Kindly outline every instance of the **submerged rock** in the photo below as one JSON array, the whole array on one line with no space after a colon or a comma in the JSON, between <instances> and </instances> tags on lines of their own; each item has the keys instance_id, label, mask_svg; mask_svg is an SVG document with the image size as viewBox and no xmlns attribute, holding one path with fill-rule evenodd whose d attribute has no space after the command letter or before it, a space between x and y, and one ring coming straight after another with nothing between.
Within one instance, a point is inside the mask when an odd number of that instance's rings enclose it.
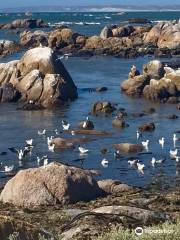
<instances>
[{"instance_id":1,"label":"submerged rock","mask_svg":"<svg viewBox=\"0 0 180 240\"><path fill-rule=\"evenodd\" d=\"M109 179L105 179L107 180L101 180L97 182L99 187L106 193L109 194L126 192L136 189L126 184L120 182L120 181Z\"/></svg>"},{"instance_id":2,"label":"submerged rock","mask_svg":"<svg viewBox=\"0 0 180 240\"><path fill-rule=\"evenodd\" d=\"M109 114L116 110L116 108L109 102L99 102L101 101L94 103L94 104L92 108L91 113L94 115L101 113L105 113Z\"/></svg>"},{"instance_id":3,"label":"submerged rock","mask_svg":"<svg viewBox=\"0 0 180 240\"><path fill-rule=\"evenodd\" d=\"M143 149L144 149L142 145L127 143L122 143L120 144L113 144L113 147L117 150L127 153L134 153L143 151Z\"/></svg>"},{"instance_id":4,"label":"submerged rock","mask_svg":"<svg viewBox=\"0 0 180 240\"><path fill-rule=\"evenodd\" d=\"M0 196L0 200L5 203L9 203L13 204L17 206L26 207L30 207L44 205L54 205L59 203L63 204L74 203L80 201L88 201L102 195L102 191L99 187L96 181L92 177L93 173L89 170L85 170L78 168L64 165L59 163L54 162L44 167L36 168L24 170L19 171L16 176L11 179L5 186Z\"/></svg>"},{"instance_id":5,"label":"submerged rock","mask_svg":"<svg viewBox=\"0 0 180 240\"><path fill-rule=\"evenodd\" d=\"M15 20L10 23L5 24L3 27L3 29L10 29L23 28L27 28L25 29L29 28L31 29L34 28L43 28L48 27L48 25L44 23L45 22L41 19L17 19Z\"/></svg>"},{"instance_id":6,"label":"submerged rock","mask_svg":"<svg viewBox=\"0 0 180 240\"><path fill-rule=\"evenodd\" d=\"M14 61L7 63L0 63L0 85L2 89L3 89L6 83L11 84L15 90L19 92L19 98L9 99L15 101L19 100L25 102L32 102L42 106L44 108L60 106L66 101L73 100L77 97L77 89L72 79L62 63L55 53L51 49L47 47L38 47L30 50L26 52L22 58L18 61ZM7 98L4 97L0 100L2 101ZM5 93L4 90L2 95L3 97Z\"/></svg>"},{"instance_id":7,"label":"submerged rock","mask_svg":"<svg viewBox=\"0 0 180 240\"><path fill-rule=\"evenodd\" d=\"M120 119L117 117L112 121L112 125L115 127L120 128L125 128L130 126L122 119Z\"/></svg>"},{"instance_id":8,"label":"submerged rock","mask_svg":"<svg viewBox=\"0 0 180 240\"><path fill-rule=\"evenodd\" d=\"M155 124L153 123L146 123L144 124L140 126L139 125L139 129L141 132L148 131L154 131L155 129Z\"/></svg>"},{"instance_id":9,"label":"submerged rock","mask_svg":"<svg viewBox=\"0 0 180 240\"><path fill-rule=\"evenodd\" d=\"M81 129L91 130L94 129L94 125L92 121L90 120L87 120L79 122L78 127Z\"/></svg>"},{"instance_id":10,"label":"submerged rock","mask_svg":"<svg viewBox=\"0 0 180 240\"><path fill-rule=\"evenodd\" d=\"M12 54L18 51L19 51L20 47L20 45L14 41L4 40L0 40L0 57L2 57L7 55Z\"/></svg>"}]
</instances>

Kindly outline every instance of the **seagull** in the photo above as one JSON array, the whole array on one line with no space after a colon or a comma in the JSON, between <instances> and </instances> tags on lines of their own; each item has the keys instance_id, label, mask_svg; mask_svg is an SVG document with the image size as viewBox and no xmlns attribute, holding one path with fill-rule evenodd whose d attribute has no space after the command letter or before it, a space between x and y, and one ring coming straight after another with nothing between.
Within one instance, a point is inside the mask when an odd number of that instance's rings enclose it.
<instances>
[{"instance_id":1,"label":"seagull","mask_svg":"<svg viewBox=\"0 0 180 240\"><path fill-rule=\"evenodd\" d=\"M63 130L69 130L70 126L70 124L68 122L64 121L62 121L62 124Z\"/></svg>"},{"instance_id":2,"label":"seagull","mask_svg":"<svg viewBox=\"0 0 180 240\"><path fill-rule=\"evenodd\" d=\"M101 165L106 168L107 168L109 163L107 159L106 161L105 157L101 162Z\"/></svg>"},{"instance_id":3,"label":"seagull","mask_svg":"<svg viewBox=\"0 0 180 240\"><path fill-rule=\"evenodd\" d=\"M128 160L128 163L132 166L136 164L137 164L138 160L136 159L132 159L134 160Z\"/></svg>"},{"instance_id":4,"label":"seagull","mask_svg":"<svg viewBox=\"0 0 180 240\"><path fill-rule=\"evenodd\" d=\"M54 137L52 135L51 137L47 137L47 142L48 146L50 146Z\"/></svg>"},{"instance_id":5,"label":"seagull","mask_svg":"<svg viewBox=\"0 0 180 240\"><path fill-rule=\"evenodd\" d=\"M144 174L143 169L144 171L145 165L146 164L142 164L138 162L137 162L137 167L140 172Z\"/></svg>"},{"instance_id":6,"label":"seagull","mask_svg":"<svg viewBox=\"0 0 180 240\"><path fill-rule=\"evenodd\" d=\"M174 148L176 146L176 142L178 139L176 134L173 134L173 138Z\"/></svg>"},{"instance_id":7,"label":"seagull","mask_svg":"<svg viewBox=\"0 0 180 240\"><path fill-rule=\"evenodd\" d=\"M47 166L48 164L48 158L45 158L43 164L43 166Z\"/></svg>"},{"instance_id":8,"label":"seagull","mask_svg":"<svg viewBox=\"0 0 180 240\"><path fill-rule=\"evenodd\" d=\"M18 159L21 160L32 150L28 147L25 147L24 150L20 149L19 151L18 149L11 147L13 148L8 148L11 152L16 153L18 155Z\"/></svg>"},{"instance_id":9,"label":"seagull","mask_svg":"<svg viewBox=\"0 0 180 240\"><path fill-rule=\"evenodd\" d=\"M89 150L79 146L78 148L80 153L83 154L85 154L89 152Z\"/></svg>"},{"instance_id":10,"label":"seagull","mask_svg":"<svg viewBox=\"0 0 180 240\"><path fill-rule=\"evenodd\" d=\"M47 158L47 155L41 157L37 156L37 163L40 164L43 160Z\"/></svg>"},{"instance_id":11,"label":"seagull","mask_svg":"<svg viewBox=\"0 0 180 240\"><path fill-rule=\"evenodd\" d=\"M138 131L136 131L137 139L138 140L141 136L142 138L142 133Z\"/></svg>"},{"instance_id":12,"label":"seagull","mask_svg":"<svg viewBox=\"0 0 180 240\"><path fill-rule=\"evenodd\" d=\"M145 140L147 141L142 141L142 144L144 148L148 149L149 144L149 140Z\"/></svg>"},{"instance_id":13,"label":"seagull","mask_svg":"<svg viewBox=\"0 0 180 240\"><path fill-rule=\"evenodd\" d=\"M28 146L33 146L33 141L35 140L32 139L28 139L30 140L26 140L27 147Z\"/></svg>"},{"instance_id":14,"label":"seagull","mask_svg":"<svg viewBox=\"0 0 180 240\"><path fill-rule=\"evenodd\" d=\"M46 133L46 129L45 129L42 131L38 130L38 135L45 135Z\"/></svg>"},{"instance_id":15,"label":"seagull","mask_svg":"<svg viewBox=\"0 0 180 240\"><path fill-rule=\"evenodd\" d=\"M118 159L119 158L121 157L120 152L119 150L118 150L114 152L114 158Z\"/></svg>"},{"instance_id":16,"label":"seagull","mask_svg":"<svg viewBox=\"0 0 180 240\"><path fill-rule=\"evenodd\" d=\"M176 150L170 150L170 157L175 159L178 153L178 149L174 149Z\"/></svg>"},{"instance_id":17,"label":"seagull","mask_svg":"<svg viewBox=\"0 0 180 240\"><path fill-rule=\"evenodd\" d=\"M155 164L160 164L164 162L166 160L164 159L157 160L153 157L151 161L153 167L155 167Z\"/></svg>"},{"instance_id":18,"label":"seagull","mask_svg":"<svg viewBox=\"0 0 180 240\"><path fill-rule=\"evenodd\" d=\"M12 166L5 166L4 169L5 172L12 172L14 169L14 165L10 165Z\"/></svg>"},{"instance_id":19,"label":"seagull","mask_svg":"<svg viewBox=\"0 0 180 240\"><path fill-rule=\"evenodd\" d=\"M71 135L74 136L75 135L75 131L71 131Z\"/></svg>"},{"instance_id":20,"label":"seagull","mask_svg":"<svg viewBox=\"0 0 180 240\"><path fill-rule=\"evenodd\" d=\"M55 146L55 144L52 144L48 145L49 152L50 151L54 152Z\"/></svg>"},{"instance_id":21,"label":"seagull","mask_svg":"<svg viewBox=\"0 0 180 240\"><path fill-rule=\"evenodd\" d=\"M59 135L59 132L56 128L54 131L56 135Z\"/></svg>"},{"instance_id":22,"label":"seagull","mask_svg":"<svg viewBox=\"0 0 180 240\"><path fill-rule=\"evenodd\" d=\"M87 116L85 121L83 122L83 126L81 127L86 128L89 120L89 117Z\"/></svg>"},{"instance_id":23,"label":"seagull","mask_svg":"<svg viewBox=\"0 0 180 240\"><path fill-rule=\"evenodd\" d=\"M179 156L176 156L175 158L176 162L179 162L180 158Z\"/></svg>"},{"instance_id":24,"label":"seagull","mask_svg":"<svg viewBox=\"0 0 180 240\"><path fill-rule=\"evenodd\" d=\"M165 138L163 136L160 140L159 138L159 143L162 147L163 148L164 148Z\"/></svg>"}]
</instances>

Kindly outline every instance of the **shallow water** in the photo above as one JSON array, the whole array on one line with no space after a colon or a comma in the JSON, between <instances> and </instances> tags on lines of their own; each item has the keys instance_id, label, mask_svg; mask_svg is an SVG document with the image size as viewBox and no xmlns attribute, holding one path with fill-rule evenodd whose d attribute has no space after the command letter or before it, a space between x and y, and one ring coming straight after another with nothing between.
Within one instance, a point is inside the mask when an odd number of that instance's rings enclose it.
<instances>
[{"instance_id":1,"label":"shallow water","mask_svg":"<svg viewBox=\"0 0 180 240\"><path fill-rule=\"evenodd\" d=\"M17 111L17 104L0 104L0 151L7 151L7 156L0 156L0 162L2 162L2 170L5 165L15 165L17 171L22 168L37 167L36 156L42 156L47 154L50 162L55 160L78 166L85 168L94 168L101 171L101 179L107 178L118 179L127 183L139 186L144 186L158 178L158 181L165 176L171 184L178 181L179 177L175 161L169 158L169 150L173 148L172 136L173 132L180 129L180 120L170 120L165 117L173 112L180 116L174 105L160 104L156 104L140 99L133 99L123 95L120 91L120 84L127 76L131 65L134 64L141 69L142 65L150 60L150 57L146 57L134 59L121 59L110 57L94 57L89 59L71 58L64 62L74 81L78 88L79 98L68 106L55 111L47 111L49 110L31 112ZM112 136L104 137L94 137L98 140L83 145L90 150L89 154L85 156L80 156L77 150L56 151L55 153L49 152L47 146L45 138L38 136L37 130L46 128L49 135L54 135L54 129L61 130L61 123L62 119L68 120L71 124L71 128L76 128L79 121L85 119L89 112L94 102L100 100L111 101L126 109L128 116L126 120L130 127L122 130L113 128L111 123L114 116L110 117L90 117L95 125L95 129L113 132ZM147 18L154 21L175 19L179 19L179 12L128 12L121 16L114 13L35 13L30 18L42 18L46 22L51 24L63 22L68 25L76 31L86 35L99 34L100 30L106 25L110 23L118 23L126 21L130 18L140 17ZM151 155L142 155L137 157L146 165L144 174L139 173L136 169L128 166L127 159L130 155L126 156L119 160L114 160L113 153L112 144L126 142L137 143L150 138L150 150L156 158L167 158L164 164L155 168L151 166ZM34 138L36 144L32 156L27 158L21 163L18 162L16 155L8 151L8 147L13 147L22 148L25 144L25 139ZM137 141L136 136L136 131L139 125L152 121L156 123L156 130L151 133L144 133L143 138ZM149 107L156 107L156 113L139 118L132 117L132 113L138 113ZM28 18L15 14L0 14L0 23L9 22L18 18ZM14 34L10 31L0 30L0 39L18 40L18 35ZM99 150L103 148L108 148L109 152L106 157L109 162L108 168L103 168L101 161L103 158ZM108 91L103 93L89 92L86 89L103 86L108 87ZM0 62L5 62L20 58L24 52L22 52L0 59ZM165 137L165 148L162 150L157 140L163 136ZM7 176L0 171L0 178L2 179ZM60 135L68 138L69 135L64 133ZM83 25L86 21L90 25ZM77 161L80 157L84 161Z\"/></svg>"},{"instance_id":2,"label":"shallow water","mask_svg":"<svg viewBox=\"0 0 180 240\"><path fill-rule=\"evenodd\" d=\"M120 84L127 76L131 65L134 64L141 69L142 65L152 59L147 57L134 59L121 59L110 57L94 57L89 59L71 58L64 62L74 81L78 88L79 98L68 106L55 111L35 111L29 112L16 110L17 104L0 104L0 130L1 136L0 147L0 151L7 151L8 155L4 156L0 156L0 161L3 165L15 165L16 169L33 167L37 166L36 156L48 155L50 162L55 160L78 166L85 168L94 168L100 170L101 174L100 179L109 178L118 179L129 184L143 186L151 182L154 178L162 176L167 176L171 183L177 182L178 178L177 166L175 161L169 158L169 150L173 148L172 136L174 131L180 130L180 119L174 120L167 119L166 116L172 113L179 115L174 105L162 104L154 104L148 101L141 99L133 99L123 95L120 91ZM49 135L54 135L54 129L61 130L61 120L66 118L71 124L71 129L76 128L79 121L85 119L89 112L93 103L99 100L110 101L125 109L128 114L126 121L131 127L122 130L113 128L111 124L113 117L97 117L89 116L94 123L97 130L104 130L112 132L112 136L102 137L95 137L97 141L81 144L90 150L89 154L85 156L80 156L78 150L69 150L50 152L48 150L45 138L41 137L37 134L38 129L47 129ZM167 157L165 163L154 168L151 166L151 162L152 155L142 155L138 157L146 166L143 174L139 173L136 169L128 165L127 160L128 155L119 160L114 160L113 153L112 144L125 142L136 143L142 143L140 141L150 139L150 150L157 159ZM32 156L27 158L20 165L15 155L6 149L13 146L19 148L25 145L25 139L34 138L36 144ZM144 133L143 138L137 141L136 136L136 131L139 125L152 121L156 124L156 131L149 133ZM132 117L132 113L138 113L149 107L156 107L156 113L137 118ZM103 148L109 148L109 153L105 156L109 162L108 168L104 168L101 164L103 157L99 150ZM103 93L89 92L85 89L100 86L104 86L108 87L108 91ZM158 143L158 139L165 136L165 148L161 150L161 146ZM20 57L20 53L15 56L8 56L0 61L8 61L12 59ZM61 137L71 137L66 133L62 133ZM4 173L0 173L0 177L5 177ZM76 160L82 158L83 162Z\"/></svg>"}]
</instances>

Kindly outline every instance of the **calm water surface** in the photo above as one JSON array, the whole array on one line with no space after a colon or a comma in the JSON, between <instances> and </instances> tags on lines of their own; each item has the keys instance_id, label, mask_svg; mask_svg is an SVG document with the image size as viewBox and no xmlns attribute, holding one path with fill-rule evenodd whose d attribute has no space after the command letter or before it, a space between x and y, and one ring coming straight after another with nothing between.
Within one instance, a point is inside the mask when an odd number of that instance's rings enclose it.
<instances>
[{"instance_id":1,"label":"calm water surface","mask_svg":"<svg viewBox=\"0 0 180 240\"><path fill-rule=\"evenodd\" d=\"M20 166L15 154L8 152L8 156L1 156L0 159L3 165L16 165L17 172L21 167L26 168L37 166L36 156L48 155L50 162L55 160L85 168L94 168L100 170L102 174L100 178L109 178L118 179L124 182L135 185L143 186L149 183L155 178L163 175L168 177L172 183L178 180L178 169L175 161L169 158L169 150L173 148L172 135L174 131L180 130L180 120L170 120L165 117L170 114L174 113L179 114L174 105L156 104L140 99L132 99L124 95L120 91L120 84L127 76L131 65L134 64L141 68L143 64L151 60L148 57L128 60L109 57L96 57L88 59L71 58L63 62L72 76L78 88L79 94L79 98L68 106L55 111L31 111L29 112L16 110L17 104L0 104L0 130L1 136L0 147L0 151L7 151L7 148L13 146L20 148L25 145L25 140L31 138L35 139L36 144L32 156L27 158L23 163L23 166ZM83 145L90 150L89 154L85 156L80 156L78 150L73 150L57 151L54 153L49 152L47 146L45 138L38 136L37 130L46 128L49 135L54 135L54 129L61 130L61 123L62 119L68 120L71 124L71 128L76 128L79 121L85 119L89 112L94 102L100 100L110 101L126 109L128 116L126 120L130 127L123 130L113 128L111 124L113 117L97 117L89 116L95 125L95 129L113 132L112 136L104 137L97 137L96 141L87 143ZM157 159L162 158L167 158L164 164L153 168L150 161L153 155L142 155L137 157L146 165L144 174L139 173L135 168L128 166L127 159L131 154L119 160L114 160L113 153L112 144L125 142L136 143L142 143L140 141L150 139L150 150ZM151 121L155 123L156 127L155 131L151 133L144 133L143 138L137 141L136 136L136 131L139 125ZM139 113L150 107L156 108L156 113L137 118L132 117L132 113ZM99 150L103 148L109 148L109 153L105 156L109 162L109 167L105 168L100 164L103 157ZM108 91L103 93L89 92L85 90L88 88L101 86L108 86ZM161 146L158 143L158 139L165 136L165 148L161 150ZM10 56L0 61L8 61L16 56ZM71 137L66 133L62 133L61 137ZM4 177L4 173L0 173L0 177ZM82 158L83 162L76 160Z\"/></svg>"},{"instance_id":2,"label":"calm water surface","mask_svg":"<svg viewBox=\"0 0 180 240\"><path fill-rule=\"evenodd\" d=\"M42 156L47 154L50 162L55 160L85 168L94 168L101 171L101 179L107 178L118 179L129 184L140 186L146 185L156 179L161 179L164 175L170 184L174 183L178 184L179 178L178 168L174 160L169 159L169 150L173 148L172 136L175 131L180 130L180 120L170 120L165 117L170 114L175 113L180 116L174 105L156 104L140 99L132 99L120 93L120 84L127 76L131 65L134 64L141 70L143 64L148 62L151 58L147 57L128 60L109 57L94 57L89 59L71 58L64 62L74 81L78 88L79 94L79 98L68 106L55 111L37 111L33 112L17 111L17 104L0 104L0 151L6 151L9 153L5 156L0 156L0 161L3 165L15 165L17 171L22 168L37 167L36 156ZM110 101L125 109L128 114L126 121L131 127L121 130L112 128L112 120L114 116L110 117L90 117L94 123L97 130L104 130L112 132L112 136L104 137L97 137L97 140L83 145L90 150L88 156L80 156L78 150L73 150L57 151L54 153L49 152L47 146L45 138L38 136L37 130L47 128L47 135L54 135L54 129L61 130L61 123L62 119L68 120L71 124L71 128L76 128L79 121L85 119L89 112L94 102L101 100ZM78 32L89 35L94 34L99 34L102 27L110 23L118 23L126 21L130 18L137 17L143 17L155 21L162 20L179 19L179 12L139 12L133 13L128 12L121 16L114 13L37 13L33 14L32 18L42 18L46 22L51 24L63 22ZM157 159L166 157L165 163L152 169L151 162L152 155L142 155L137 157L146 165L144 174L139 173L136 169L128 166L127 159L130 155L126 156L119 160L114 160L113 153L112 144L125 142L138 143L146 139L150 140L150 150ZM20 165L15 154L8 152L8 147L13 147L22 148L25 144L25 139L34 138L36 144L32 156L27 158ZM136 136L136 131L139 125L151 121L155 123L156 127L155 131L151 133L144 133L143 138L137 141ZM0 39L18 40L18 35L8 31L0 30ZM108 148L109 152L106 157L109 162L109 167L104 169L100 162L103 158L99 150L103 148ZM156 108L156 113L137 118L132 117L132 113L139 113L150 107ZM15 19L25 17L14 14L6 15L0 14L0 23L7 22ZM85 89L103 86L108 87L108 91L103 93L89 92ZM20 58L23 53L18 53L0 60L1 63ZM162 150L157 140L163 136L165 137L165 148ZM0 172L0 180L6 177L4 173ZM63 133L61 137L70 137L70 135ZM76 160L83 157L83 162ZM87 22L90 25L82 25ZM179 142L177 146L179 149Z\"/></svg>"}]
</instances>

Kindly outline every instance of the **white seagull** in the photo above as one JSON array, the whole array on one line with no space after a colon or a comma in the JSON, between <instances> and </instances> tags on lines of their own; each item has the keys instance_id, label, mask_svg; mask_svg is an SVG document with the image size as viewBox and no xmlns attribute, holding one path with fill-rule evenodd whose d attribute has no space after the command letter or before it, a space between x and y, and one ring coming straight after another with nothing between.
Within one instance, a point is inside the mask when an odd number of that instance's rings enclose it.
<instances>
[{"instance_id":1,"label":"white seagull","mask_svg":"<svg viewBox=\"0 0 180 240\"><path fill-rule=\"evenodd\" d=\"M142 136L141 132L137 131L136 130L137 141L141 136L142 138Z\"/></svg>"},{"instance_id":2,"label":"white seagull","mask_svg":"<svg viewBox=\"0 0 180 240\"><path fill-rule=\"evenodd\" d=\"M52 135L51 137L47 137L47 142L48 146L50 146L54 137Z\"/></svg>"},{"instance_id":3,"label":"white seagull","mask_svg":"<svg viewBox=\"0 0 180 240\"><path fill-rule=\"evenodd\" d=\"M31 148L27 147L25 147L23 151L22 149L19 150L15 148L8 148L10 151L17 154L19 160L22 160L29 152L30 154Z\"/></svg>"},{"instance_id":4,"label":"white seagull","mask_svg":"<svg viewBox=\"0 0 180 240\"><path fill-rule=\"evenodd\" d=\"M174 148L176 146L176 142L178 139L176 134L173 134L173 138Z\"/></svg>"},{"instance_id":5,"label":"white seagull","mask_svg":"<svg viewBox=\"0 0 180 240\"><path fill-rule=\"evenodd\" d=\"M29 140L26 140L26 144L29 146L33 146L33 141L35 140L31 139L27 139Z\"/></svg>"},{"instance_id":6,"label":"white seagull","mask_svg":"<svg viewBox=\"0 0 180 240\"><path fill-rule=\"evenodd\" d=\"M166 160L163 159L157 160L153 157L151 161L153 167L155 167L155 164L160 164L164 162Z\"/></svg>"},{"instance_id":7,"label":"white seagull","mask_svg":"<svg viewBox=\"0 0 180 240\"><path fill-rule=\"evenodd\" d=\"M55 146L55 144L52 144L48 145L48 147L49 151L54 152Z\"/></svg>"},{"instance_id":8,"label":"white seagull","mask_svg":"<svg viewBox=\"0 0 180 240\"><path fill-rule=\"evenodd\" d=\"M37 163L40 164L43 160L47 158L47 155L41 157L37 156Z\"/></svg>"},{"instance_id":9,"label":"white seagull","mask_svg":"<svg viewBox=\"0 0 180 240\"><path fill-rule=\"evenodd\" d=\"M48 164L48 158L45 158L43 164L43 166L47 166Z\"/></svg>"},{"instance_id":10,"label":"white seagull","mask_svg":"<svg viewBox=\"0 0 180 240\"><path fill-rule=\"evenodd\" d=\"M145 164L140 164L142 163L137 162L137 167L140 172L144 174L144 171L143 171L145 167Z\"/></svg>"},{"instance_id":11,"label":"white seagull","mask_svg":"<svg viewBox=\"0 0 180 240\"><path fill-rule=\"evenodd\" d=\"M5 166L4 168L4 172L12 172L14 169L14 165L10 165L12 166Z\"/></svg>"},{"instance_id":12,"label":"white seagull","mask_svg":"<svg viewBox=\"0 0 180 240\"><path fill-rule=\"evenodd\" d=\"M138 160L136 159L132 159L134 160L128 160L128 163L132 166L136 164L137 164Z\"/></svg>"},{"instance_id":13,"label":"white seagull","mask_svg":"<svg viewBox=\"0 0 180 240\"><path fill-rule=\"evenodd\" d=\"M159 138L159 143L162 147L163 148L164 148L165 138L163 136L160 140Z\"/></svg>"},{"instance_id":14,"label":"white seagull","mask_svg":"<svg viewBox=\"0 0 180 240\"><path fill-rule=\"evenodd\" d=\"M149 140L145 140L147 141L142 141L142 144L145 149L148 149L149 144Z\"/></svg>"},{"instance_id":15,"label":"white seagull","mask_svg":"<svg viewBox=\"0 0 180 240\"><path fill-rule=\"evenodd\" d=\"M106 168L107 168L109 164L108 160L105 159L105 158L101 161L101 165Z\"/></svg>"},{"instance_id":16,"label":"white seagull","mask_svg":"<svg viewBox=\"0 0 180 240\"><path fill-rule=\"evenodd\" d=\"M178 149L174 149L176 150L170 150L170 157L175 159L178 153Z\"/></svg>"},{"instance_id":17,"label":"white seagull","mask_svg":"<svg viewBox=\"0 0 180 240\"><path fill-rule=\"evenodd\" d=\"M46 134L46 129L45 129L42 131L38 130L38 135L41 135L39 136L44 135Z\"/></svg>"},{"instance_id":18,"label":"white seagull","mask_svg":"<svg viewBox=\"0 0 180 240\"><path fill-rule=\"evenodd\" d=\"M75 131L72 130L71 133L72 137L73 136L75 135Z\"/></svg>"},{"instance_id":19,"label":"white seagull","mask_svg":"<svg viewBox=\"0 0 180 240\"><path fill-rule=\"evenodd\" d=\"M179 162L180 161L180 157L178 156L175 157L176 162Z\"/></svg>"},{"instance_id":20,"label":"white seagull","mask_svg":"<svg viewBox=\"0 0 180 240\"><path fill-rule=\"evenodd\" d=\"M62 123L63 130L69 130L70 126L71 125L67 122L63 120Z\"/></svg>"},{"instance_id":21,"label":"white seagull","mask_svg":"<svg viewBox=\"0 0 180 240\"><path fill-rule=\"evenodd\" d=\"M78 148L80 153L83 154L85 154L89 152L89 150L79 146Z\"/></svg>"}]
</instances>

